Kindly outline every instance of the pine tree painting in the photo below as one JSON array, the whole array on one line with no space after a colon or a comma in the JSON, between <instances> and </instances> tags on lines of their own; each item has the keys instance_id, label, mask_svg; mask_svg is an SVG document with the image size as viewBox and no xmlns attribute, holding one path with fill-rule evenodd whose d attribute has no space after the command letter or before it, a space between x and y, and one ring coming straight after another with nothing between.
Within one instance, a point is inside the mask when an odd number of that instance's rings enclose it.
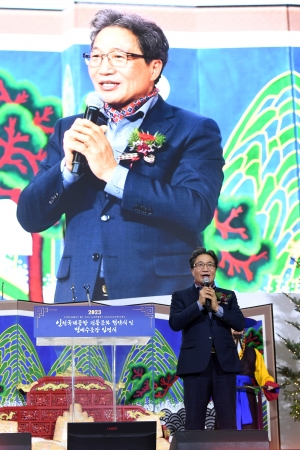
<instances>
[{"instance_id":1,"label":"pine tree painting","mask_svg":"<svg viewBox=\"0 0 300 450\"><path fill-rule=\"evenodd\" d=\"M0 69L0 199L9 199L17 203L21 191L38 171L40 162L45 156L45 149L49 136L53 132L55 123L61 114L61 101L54 97L43 98L33 84L26 80L18 82L6 71ZM10 279L5 277L5 273L0 275L6 286L6 292L9 298L25 298L37 302L43 302L43 255L43 247L49 248L49 244L45 240L61 236L61 226L51 228L43 237L40 233L32 233L33 251L32 256L29 256L24 265L28 267L28 291L24 292L21 287L12 283ZM6 255L6 259L11 259L19 263L20 259L19 255ZM44 260L51 265L51 253Z\"/></svg>"}]
</instances>

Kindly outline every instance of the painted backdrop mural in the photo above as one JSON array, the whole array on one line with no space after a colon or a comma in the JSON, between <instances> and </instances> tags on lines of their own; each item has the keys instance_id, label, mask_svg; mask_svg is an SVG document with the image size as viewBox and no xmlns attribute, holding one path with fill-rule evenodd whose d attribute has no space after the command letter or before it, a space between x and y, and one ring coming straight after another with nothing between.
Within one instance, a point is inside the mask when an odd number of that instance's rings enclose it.
<instances>
[{"instance_id":1,"label":"painted backdrop mural","mask_svg":"<svg viewBox=\"0 0 300 450\"><path fill-rule=\"evenodd\" d=\"M299 240L299 102L300 72L299 49L281 48L254 48L250 49L171 49L169 62L164 73L164 82L160 85L162 95L172 104L201 113L215 119L221 128L226 165L224 169L225 180L214 219L204 233L204 244L218 252L220 261L217 282L241 292L263 291L267 292L298 291L299 270L290 258L293 253L293 247ZM74 46L62 53L47 53L44 64L36 63L44 54L29 52L22 56L22 64L14 64L19 52L1 52L2 68L0 75L0 196L1 224L0 277L4 298L52 302L56 281L55 277L63 246L63 220L44 233L35 233L30 236L19 228L14 235L11 231L16 224L14 206L17 202L20 191L37 171L39 163L45 154L46 142L58 117L83 111L85 97L92 87L81 55L86 46ZM245 70L246 65L253 70ZM62 77L57 76L61 69Z\"/></svg>"}]
</instances>

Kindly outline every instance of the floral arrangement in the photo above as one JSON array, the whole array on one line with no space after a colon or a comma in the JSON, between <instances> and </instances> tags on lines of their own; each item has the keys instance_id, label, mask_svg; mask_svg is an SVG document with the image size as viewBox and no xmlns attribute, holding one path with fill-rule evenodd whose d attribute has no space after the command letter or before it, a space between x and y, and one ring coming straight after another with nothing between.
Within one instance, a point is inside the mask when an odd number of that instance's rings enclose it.
<instances>
[{"instance_id":1,"label":"floral arrangement","mask_svg":"<svg viewBox=\"0 0 300 450\"><path fill-rule=\"evenodd\" d=\"M119 158L120 160L129 159L133 162L138 160L142 158L148 163L154 163L155 159L155 155L154 154L155 150L161 148L166 141L166 137L162 134L157 132L153 135L148 132L139 131L136 127L130 135L128 143L130 152L123 153Z\"/></svg>"},{"instance_id":2,"label":"floral arrangement","mask_svg":"<svg viewBox=\"0 0 300 450\"><path fill-rule=\"evenodd\" d=\"M224 304L228 304L228 300L231 298L232 294L229 294L227 295L221 292L218 292L217 290L216 294L218 303L220 304L220 303Z\"/></svg>"}]
</instances>

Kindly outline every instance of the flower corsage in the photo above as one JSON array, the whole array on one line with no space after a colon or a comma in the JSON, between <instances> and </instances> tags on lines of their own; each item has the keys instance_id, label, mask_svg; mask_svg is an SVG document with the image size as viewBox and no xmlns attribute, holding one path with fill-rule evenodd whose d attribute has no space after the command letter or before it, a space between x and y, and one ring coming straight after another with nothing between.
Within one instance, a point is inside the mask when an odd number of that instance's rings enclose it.
<instances>
[{"instance_id":1,"label":"flower corsage","mask_svg":"<svg viewBox=\"0 0 300 450\"><path fill-rule=\"evenodd\" d=\"M119 158L119 160L129 159L133 162L138 160L142 158L148 163L154 163L155 159L154 151L161 148L165 141L166 141L166 137L162 134L157 132L153 135L148 132L146 133L137 129L134 129L129 138L128 144L129 146L129 152L124 152Z\"/></svg>"},{"instance_id":2,"label":"flower corsage","mask_svg":"<svg viewBox=\"0 0 300 450\"><path fill-rule=\"evenodd\" d=\"M226 305L228 304L228 300L231 298L232 294L229 294L227 295L221 292L216 292L216 293L218 304L226 304Z\"/></svg>"}]
</instances>

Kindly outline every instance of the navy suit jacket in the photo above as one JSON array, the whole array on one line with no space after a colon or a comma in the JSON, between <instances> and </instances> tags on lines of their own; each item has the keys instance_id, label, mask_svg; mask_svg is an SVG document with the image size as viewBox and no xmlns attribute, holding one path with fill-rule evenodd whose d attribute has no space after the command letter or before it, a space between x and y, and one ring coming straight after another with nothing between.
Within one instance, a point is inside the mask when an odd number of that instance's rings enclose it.
<instances>
[{"instance_id":1,"label":"navy suit jacket","mask_svg":"<svg viewBox=\"0 0 300 450\"><path fill-rule=\"evenodd\" d=\"M241 332L245 327L245 319L238 305L235 292L221 288L216 288L216 292L220 292L226 295L227 298L225 302L221 302L224 312L222 319L220 319L214 314L210 317L206 310L200 311L198 304L199 293L194 284L190 288L173 293L169 321L170 326L173 331L182 331L182 340L177 368L177 375L182 376L203 371L207 366L211 357L211 348L214 347L220 364L223 370L227 372L241 372L241 363L238 356L237 348L231 333L231 328Z\"/></svg>"},{"instance_id":2,"label":"navy suit jacket","mask_svg":"<svg viewBox=\"0 0 300 450\"><path fill-rule=\"evenodd\" d=\"M166 143L155 153L155 162L151 165L142 159L134 163L128 174L122 200L104 192L105 183L94 176L89 168L79 180L66 189L63 185L60 164L64 156L63 145L64 132L70 128L77 116L68 117L58 121L47 148L47 156L41 164L39 172L21 194L18 206L17 217L24 229L30 232L40 232L55 224L65 213L66 221L65 248L57 274L56 302L71 301L71 288L74 284L78 301L86 300L83 284L89 284L92 297L102 258L104 265L105 279L110 299L162 295L166 295L187 285L190 279L187 261L195 247L201 245L200 234L212 220L217 203L223 179L223 160L219 128L214 121L194 113L169 105L161 97L147 114L140 129L153 134L158 131L166 136ZM122 161L121 164L129 168L130 161Z\"/></svg>"}]
</instances>

